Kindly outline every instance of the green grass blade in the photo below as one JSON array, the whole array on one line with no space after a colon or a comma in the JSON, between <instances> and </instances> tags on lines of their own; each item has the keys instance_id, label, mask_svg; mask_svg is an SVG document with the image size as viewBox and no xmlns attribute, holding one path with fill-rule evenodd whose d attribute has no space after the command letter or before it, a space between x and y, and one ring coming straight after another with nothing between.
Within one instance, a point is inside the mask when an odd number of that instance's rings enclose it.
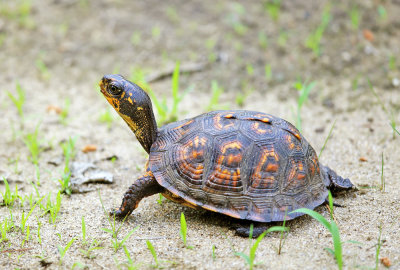
<instances>
[{"instance_id":1,"label":"green grass blade","mask_svg":"<svg viewBox=\"0 0 400 270\"><path fill-rule=\"evenodd\" d=\"M146 242L147 246L153 257L155 261L156 265L158 265L158 261L156 252L154 247L150 241L148 240L146 240Z\"/></svg>"},{"instance_id":2,"label":"green grass blade","mask_svg":"<svg viewBox=\"0 0 400 270\"><path fill-rule=\"evenodd\" d=\"M315 81L308 84L306 84L306 82L301 91L301 94L298 100L298 106L301 108L304 103L308 98L310 92L314 87L316 83Z\"/></svg>"},{"instance_id":3,"label":"green grass blade","mask_svg":"<svg viewBox=\"0 0 400 270\"><path fill-rule=\"evenodd\" d=\"M251 265L250 257L242 252L235 252L235 255L238 256L242 257L246 262L248 265Z\"/></svg>"},{"instance_id":4,"label":"green grass blade","mask_svg":"<svg viewBox=\"0 0 400 270\"><path fill-rule=\"evenodd\" d=\"M255 242L251 248L250 249L249 257L250 261L250 264L251 268L252 268L256 254L257 249L261 241L265 236L268 232L269 231L265 231L259 236L258 236Z\"/></svg>"},{"instance_id":5,"label":"green grass blade","mask_svg":"<svg viewBox=\"0 0 400 270\"><path fill-rule=\"evenodd\" d=\"M268 230L264 231L267 233L274 232L284 232L289 231L289 228L281 226L274 226L270 227Z\"/></svg>"},{"instance_id":6,"label":"green grass blade","mask_svg":"<svg viewBox=\"0 0 400 270\"><path fill-rule=\"evenodd\" d=\"M372 84L372 83L369 78L367 78L368 84L371 91L375 97L378 101L378 102L383 110L387 115L389 115L388 111L386 107L383 102L379 96L376 92Z\"/></svg>"},{"instance_id":7,"label":"green grass blade","mask_svg":"<svg viewBox=\"0 0 400 270\"><path fill-rule=\"evenodd\" d=\"M289 213L290 214L297 213L301 213L306 214L317 220L319 222L325 227L329 230L331 229L331 224L320 214L312 210L305 208L302 208L295 210Z\"/></svg>"},{"instance_id":8,"label":"green grass blade","mask_svg":"<svg viewBox=\"0 0 400 270\"><path fill-rule=\"evenodd\" d=\"M318 156L318 158L320 158L322 154L322 153L324 150L328 141L330 138L333 130L336 123L336 119L335 119L328 134L327 138L326 138L322 147Z\"/></svg>"},{"instance_id":9,"label":"green grass blade","mask_svg":"<svg viewBox=\"0 0 400 270\"><path fill-rule=\"evenodd\" d=\"M131 235L140 227L138 226L136 227L129 232L123 239L120 243L119 247L120 246L122 246L126 240L128 240Z\"/></svg>"},{"instance_id":10,"label":"green grass blade","mask_svg":"<svg viewBox=\"0 0 400 270\"><path fill-rule=\"evenodd\" d=\"M328 199L330 211L331 220L333 220L333 199L332 195L330 191L328 191Z\"/></svg>"},{"instance_id":11,"label":"green grass blade","mask_svg":"<svg viewBox=\"0 0 400 270\"><path fill-rule=\"evenodd\" d=\"M180 219L181 227L180 234L185 246L186 246L187 240L187 225L184 214L182 211Z\"/></svg>"},{"instance_id":12,"label":"green grass blade","mask_svg":"<svg viewBox=\"0 0 400 270\"><path fill-rule=\"evenodd\" d=\"M82 224L81 222L82 226L82 239L83 243L86 243L86 227L85 223L84 216L82 216Z\"/></svg>"},{"instance_id":13,"label":"green grass blade","mask_svg":"<svg viewBox=\"0 0 400 270\"><path fill-rule=\"evenodd\" d=\"M332 236L334 248L334 253L338 267L340 270L343 268L342 253L342 246L340 238L339 230L335 222L333 220L331 223L331 229L330 229Z\"/></svg>"},{"instance_id":14,"label":"green grass blade","mask_svg":"<svg viewBox=\"0 0 400 270\"><path fill-rule=\"evenodd\" d=\"M399 135L400 137L400 132L397 130L393 124L389 125L392 127L393 131Z\"/></svg>"}]
</instances>

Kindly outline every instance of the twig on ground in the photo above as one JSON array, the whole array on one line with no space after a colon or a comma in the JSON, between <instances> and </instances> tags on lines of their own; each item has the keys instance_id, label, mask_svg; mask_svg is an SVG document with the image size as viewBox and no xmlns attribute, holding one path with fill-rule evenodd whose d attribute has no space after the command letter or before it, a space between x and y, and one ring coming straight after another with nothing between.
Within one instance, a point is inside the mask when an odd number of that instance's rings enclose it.
<instances>
[{"instance_id":1,"label":"twig on ground","mask_svg":"<svg viewBox=\"0 0 400 270\"><path fill-rule=\"evenodd\" d=\"M173 66L163 70L159 71L151 74L146 77L146 82L150 83L153 82L161 80L171 76L173 74L175 67ZM208 64L208 62L200 62L198 63L192 63L182 64L180 68L180 73L192 73L202 71Z\"/></svg>"}]
</instances>

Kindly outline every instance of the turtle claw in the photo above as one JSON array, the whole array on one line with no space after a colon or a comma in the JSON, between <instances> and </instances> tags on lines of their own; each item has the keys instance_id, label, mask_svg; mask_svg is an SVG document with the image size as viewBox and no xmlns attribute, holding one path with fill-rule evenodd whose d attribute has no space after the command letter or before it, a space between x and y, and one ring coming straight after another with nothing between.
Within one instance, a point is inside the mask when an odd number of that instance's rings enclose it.
<instances>
[{"instance_id":1,"label":"turtle claw","mask_svg":"<svg viewBox=\"0 0 400 270\"><path fill-rule=\"evenodd\" d=\"M124 212L120 210L122 209L114 209L109 212L109 215L114 217L119 220L125 219L130 213L122 213Z\"/></svg>"}]
</instances>

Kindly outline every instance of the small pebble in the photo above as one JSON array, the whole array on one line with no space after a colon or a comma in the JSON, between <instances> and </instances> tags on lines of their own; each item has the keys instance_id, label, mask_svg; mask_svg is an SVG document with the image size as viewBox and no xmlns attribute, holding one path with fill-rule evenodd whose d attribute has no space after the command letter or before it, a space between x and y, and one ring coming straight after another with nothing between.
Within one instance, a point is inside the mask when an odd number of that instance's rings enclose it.
<instances>
[{"instance_id":1,"label":"small pebble","mask_svg":"<svg viewBox=\"0 0 400 270\"><path fill-rule=\"evenodd\" d=\"M397 78L393 78L392 80L392 84L394 87L398 87L400 84L400 80Z\"/></svg>"}]
</instances>

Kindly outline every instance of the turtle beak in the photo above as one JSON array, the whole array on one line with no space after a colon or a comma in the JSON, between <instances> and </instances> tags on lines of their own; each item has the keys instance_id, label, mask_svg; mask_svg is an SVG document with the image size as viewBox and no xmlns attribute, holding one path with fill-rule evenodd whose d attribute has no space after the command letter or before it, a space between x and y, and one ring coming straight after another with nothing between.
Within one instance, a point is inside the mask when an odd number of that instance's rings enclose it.
<instances>
[{"instance_id":1,"label":"turtle beak","mask_svg":"<svg viewBox=\"0 0 400 270\"><path fill-rule=\"evenodd\" d=\"M100 88L100 92L105 96L107 97L108 96L108 92L106 91L107 83L108 79L104 77L103 77L99 83Z\"/></svg>"}]
</instances>

